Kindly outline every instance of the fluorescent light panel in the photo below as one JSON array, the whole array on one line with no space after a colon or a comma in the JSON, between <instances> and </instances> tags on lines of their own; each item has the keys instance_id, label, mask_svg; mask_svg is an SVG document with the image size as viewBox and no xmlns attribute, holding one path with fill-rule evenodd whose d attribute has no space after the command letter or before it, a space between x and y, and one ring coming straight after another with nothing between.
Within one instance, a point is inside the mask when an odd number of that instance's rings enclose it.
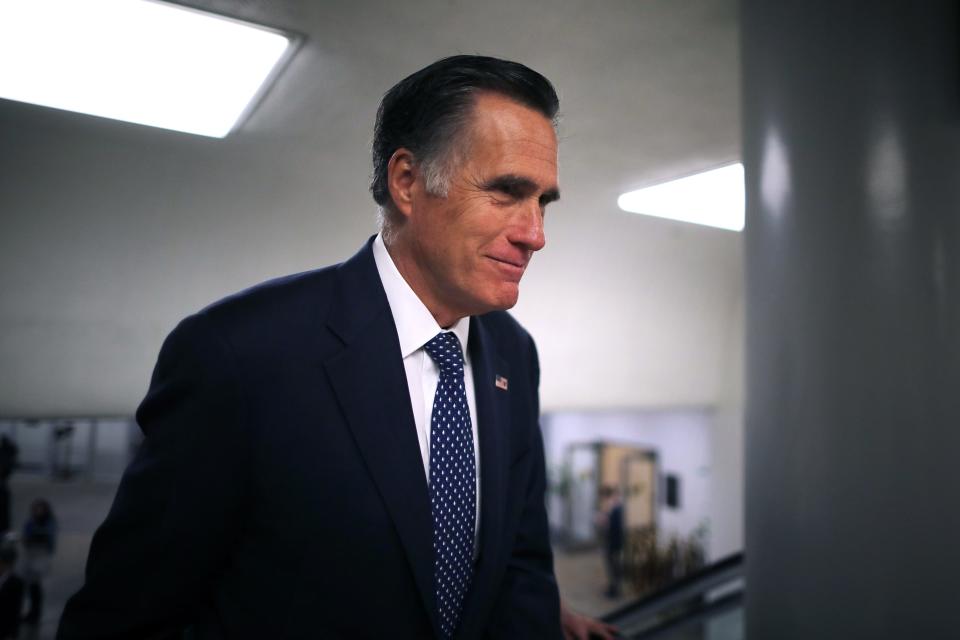
<instances>
[{"instance_id":1,"label":"fluorescent light panel","mask_svg":"<svg viewBox=\"0 0 960 640\"><path fill-rule=\"evenodd\" d=\"M145 0L0 0L0 97L18 101L212 137L225 137L234 127L289 48L290 39L276 31L170 4Z\"/></svg>"},{"instance_id":2,"label":"fluorescent light panel","mask_svg":"<svg viewBox=\"0 0 960 640\"><path fill-rule=\"evenodd\" d=\"M742 232L745 216L744 178L742 164L732 164L723 167L660 184L625 193L618 198L618 206L625 211Z\"/></svg>"}]
</instances>

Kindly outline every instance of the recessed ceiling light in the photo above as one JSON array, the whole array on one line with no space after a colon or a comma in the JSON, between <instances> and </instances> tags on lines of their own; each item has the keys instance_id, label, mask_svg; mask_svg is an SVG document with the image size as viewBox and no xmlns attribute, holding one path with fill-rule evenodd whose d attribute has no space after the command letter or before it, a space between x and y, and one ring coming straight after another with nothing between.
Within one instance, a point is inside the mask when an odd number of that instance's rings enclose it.
<instances>
[{"instance_id":1,"label":"recessed ceiling light","mask_svg":"<svg viewBox=\"0 0 960 640\"><path fill-rule=\"evenodd\" d=\"M721 228L736 231L743 231L745 215L744 178L743 165L738 163L622 194L618 199L618 206L625 211Z\"/></svg>"},{"instance_id":2,"label":"recessed ceiling light","mask_svg":"<svg viewBox=\"0 0 960 640\"><path fill-rule=\"evenodd\" d=\"M264 89L267 81L291 51L291 38L274 30L175 5L147 0L2 0L0 10L0 97L54 108L213 137L226 137Z\"/></svg>"}]
</instances>

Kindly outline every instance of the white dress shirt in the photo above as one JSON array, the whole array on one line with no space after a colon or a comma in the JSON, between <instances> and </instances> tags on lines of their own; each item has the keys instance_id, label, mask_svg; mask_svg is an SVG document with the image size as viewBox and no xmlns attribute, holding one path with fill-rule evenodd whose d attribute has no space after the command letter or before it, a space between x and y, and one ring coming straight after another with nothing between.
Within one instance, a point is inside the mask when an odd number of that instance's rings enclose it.
<instances>
[{"instance_id":1,"label":"white dress shirt","mask_svg":"<svg viewBox=\"0 0 960 640\"><path fill-rule=\"evenodd\" d=\"M397 331L426 478L429 483L431 421L434 397L439 380L439 368L422 347L444 329L440 327L430 312L401 275L387 250L379 233L373 243L373 252L377 269L387 297ZM464 383L471 422L477 475L476 480L476 532L475 541L479 539L480 489L480 466L475 395L470 357L467 348L469 336L470 317L460 318L449 330L456 334L464 351Z\"/></svg>"}]
</instances>

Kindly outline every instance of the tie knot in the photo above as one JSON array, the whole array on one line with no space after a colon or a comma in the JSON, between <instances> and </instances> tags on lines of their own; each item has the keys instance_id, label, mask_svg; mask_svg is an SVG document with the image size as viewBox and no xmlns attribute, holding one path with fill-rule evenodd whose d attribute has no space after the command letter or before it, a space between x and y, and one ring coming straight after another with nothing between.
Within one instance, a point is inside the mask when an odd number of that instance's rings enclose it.
<instances>
[{"instance_id":1,"label":"tie knot","mask_svg":"<svg viewBox=\"0 0 960 640\"><path fill-rule=\"evenodd\" d=\"M442 373L455 373L463 371L463 355L460 343L455 333L451 332L441 332L425 344L424 348L433 361L437 364Z\"/></svg>"}]
</instances>

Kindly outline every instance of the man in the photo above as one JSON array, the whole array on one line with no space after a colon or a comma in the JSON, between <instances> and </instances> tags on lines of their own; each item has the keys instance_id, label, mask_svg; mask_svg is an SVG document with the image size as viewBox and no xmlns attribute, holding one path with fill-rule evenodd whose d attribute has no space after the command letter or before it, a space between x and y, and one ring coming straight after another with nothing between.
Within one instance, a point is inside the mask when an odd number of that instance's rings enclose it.
<instances>
[{"instance_id":1,"label":"man","mask_svg":"<svg viewBox=\"0 0 960 640\"><path fill-rule=\"evenodd\" d=\"M608 581L608 586L605 592L605 596L612 599L619 598L621 594L621 586L623 574L623 561L624 533L623 506L617 488L611 485L606 485L600 490L602 527L604 542L604 552Z\"/></svg>"},{"instance_id":2,"label":"man","mask_svg":"<svg viewBox=\"0 0 960 640\"><path fill-rule=\"evenodd\" d=\"M0 548L0 640L10 640L18 637L20 626L25 587L24 582L14 571L16 565L17 555L15 549L5 546Z\"/></svg>"},{"instance_id":3,"label":"man","mask_svg":"<svg viewBox=\"0 0 960 640\"><path fill-rule=\"evenodd\" d=\"M532 339L504 310L515 305L522 275L533 253L544 246L543 218L546 205L557 198L556 92L545 78L520 64L486 57L458 56L439 61L401 81L384 96L376 121L372 192L381 209L382 232L344 264L274 281L214 304L179 324L161 350L149 390L136 415L146 440L122 481L114 505L92 543L85 585L67 604L58 638L163 637L189 627L193 638L561 638L560 615L544 506L544 460L538 423L538 362Z\"/></svg>"},{"instance_id":4,"label":"man","mask_svg":"<svg viewBox=\"0 0 960 640\"><path fill-rule=\"evenodd\" d=\"M11 529L9 479L18 464L18 446L4 433L0 438L0 534L7 532Z\"/></svg>"}]
</instances>

